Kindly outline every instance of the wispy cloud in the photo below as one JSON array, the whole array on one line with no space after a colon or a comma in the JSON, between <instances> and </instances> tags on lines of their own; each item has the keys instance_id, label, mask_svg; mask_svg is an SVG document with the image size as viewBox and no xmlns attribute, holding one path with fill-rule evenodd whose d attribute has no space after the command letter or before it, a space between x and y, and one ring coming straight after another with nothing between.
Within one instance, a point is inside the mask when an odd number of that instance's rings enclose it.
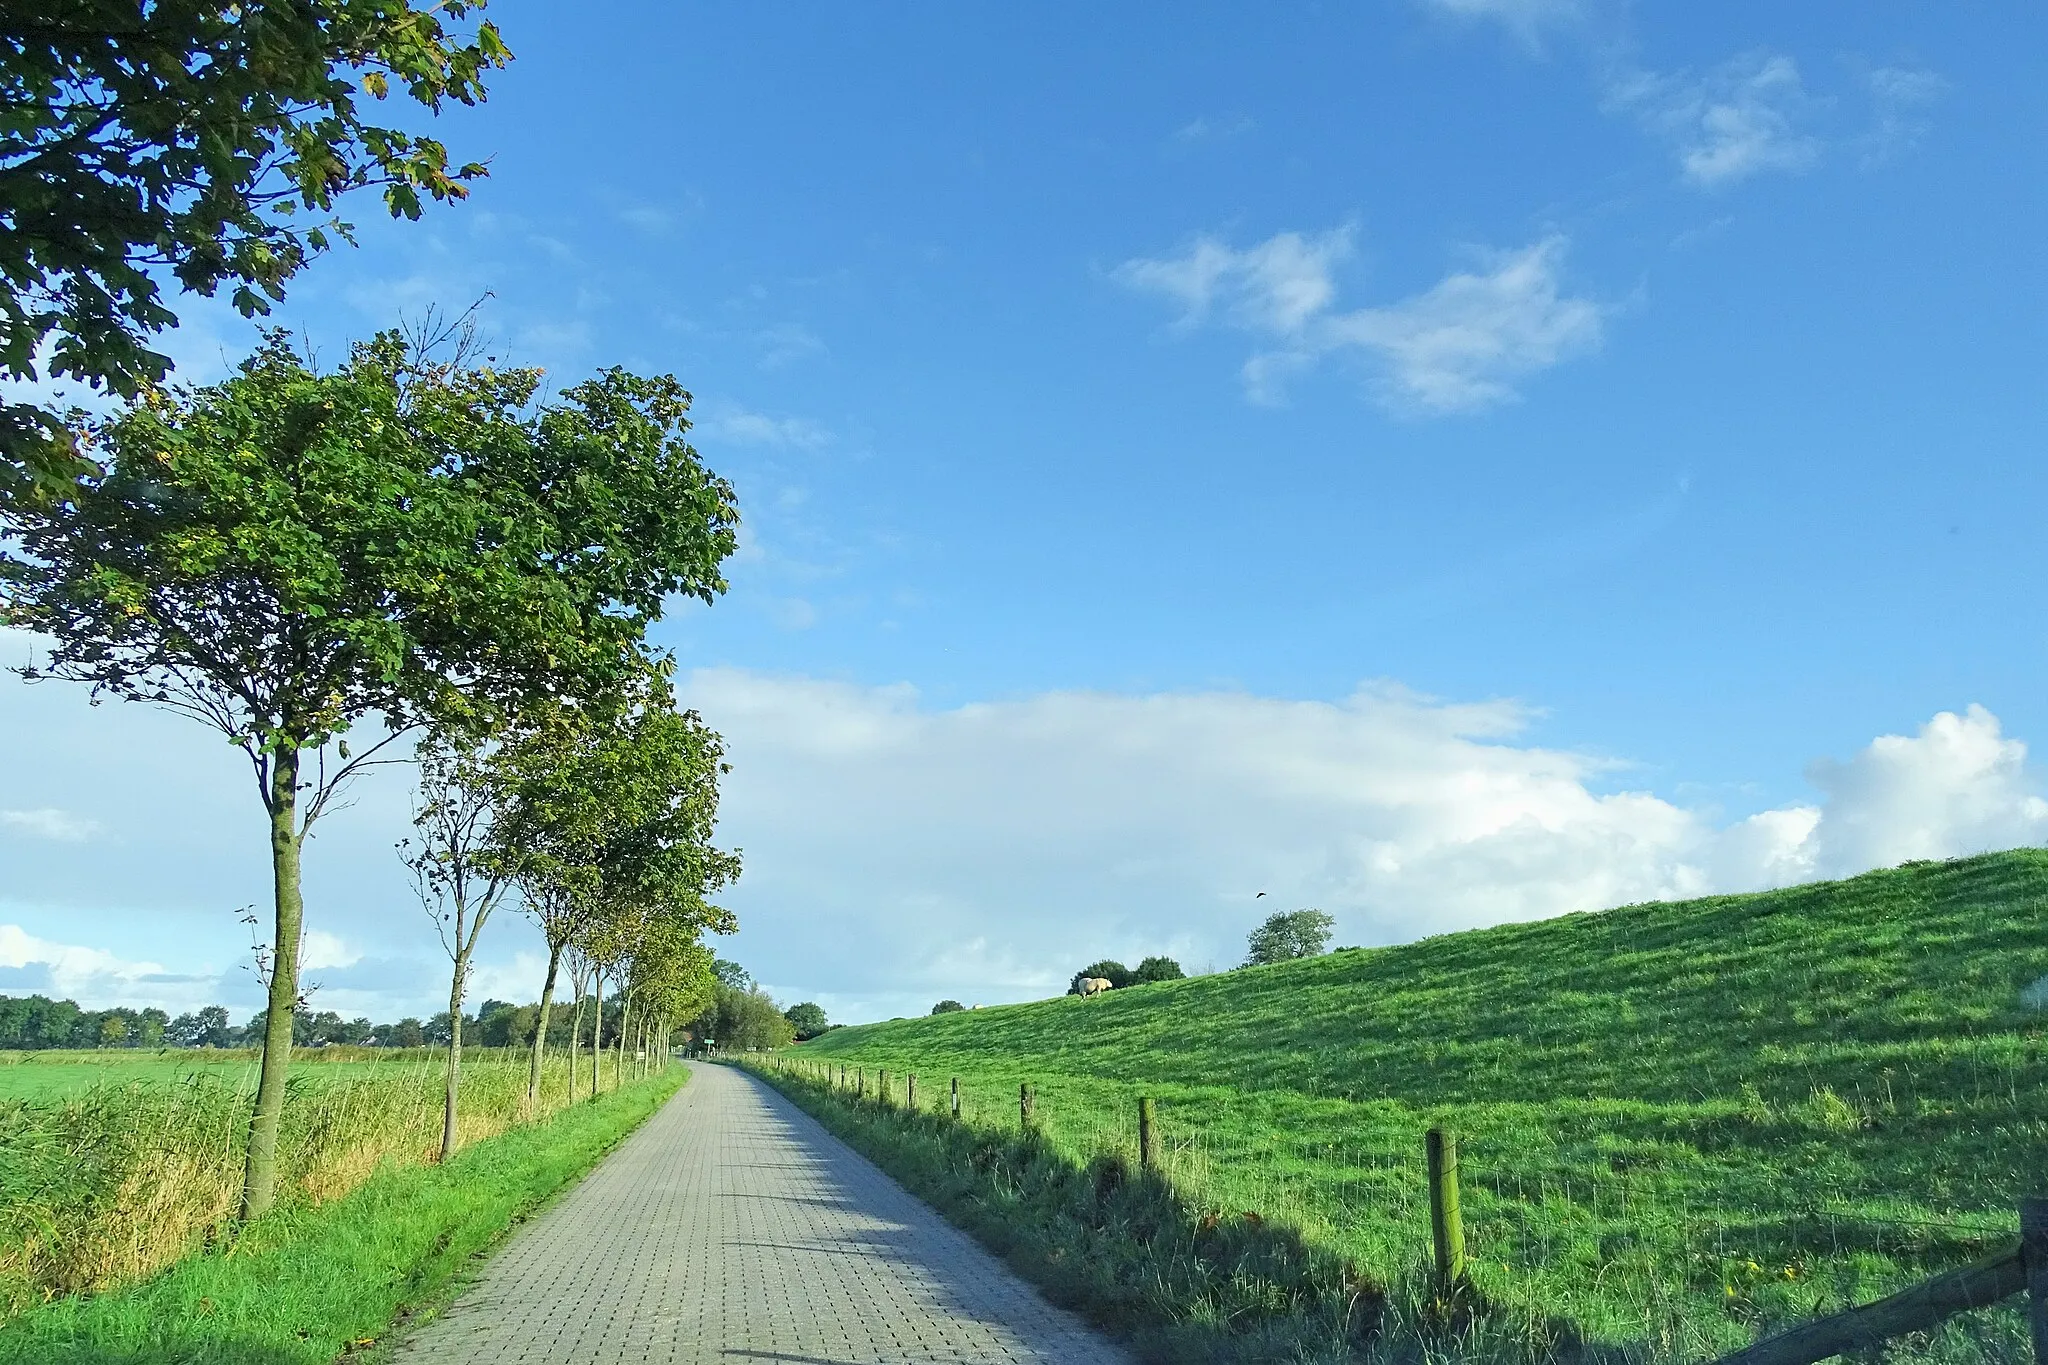
<instances>
[{"instance_id":1,"label":"wispy cloud","mask_svg":"<svg viewBox=\"0 0 2048 1365\"><path fill-rule=\"evenodd\" d=\"M648 236L664 236L673 230L677 220L676 215L666 210L649 206L636 206L622 209L618 212L618 218L628 226Z\"/></svg>"},{"instance_id":2,"label":"wispy cloud","mask_svg":"<svg viewBox=\"0 0 2048 1365\"><path fill-rule=\"evenodd\" d=\"M1583 0L1420 0L1424 8L1461 21L1498 23L1533 47L1545 28L1578 21L1585 17L1586 5Z\"/></svg>"},{"instance_id":3,"label":"wispy cloud","mask_svg":"<svg viewBox=\"0 0 2048 1365\"><path fill-rule=\"evenodd\" d=\"M1196 117L1175 130L1174 138L1182 142L1220 141L1248 134L1257 127L1256 120L1246 115L1218 118Z\"/></svg>"},{"instance_id":4,"label":"wispy cloud","mask_svg":"<svg viewBox=\"0 0 2048 1365\"><path fill-rule=\"evenodd\" d=\"M43 807L32 809L0 809L0 828L19 832L29 837L58 842L84 842L98 832L100 827L97 822L58 808Z\"/></svg>"},{"instance_id":5,"label":"wispy cloud","mask_svg":"<svg viewBox=\"0 0 2048 1365\"><path fill-rule=\"evenodd\" d=\"M1872 109L1872 126L1859 142L1865 168L1880 166L1897 154L1911 149L1925 136L1932 124L1926 110L1950 88L1947 80L1935 72L1919 68L1879 67L1864 74Z\"/></svg>"},{"instance_id":6,"label":"wispy cloud","mask_svg":"<svg viewBox=\"0 0 2048 1365\"><path fill-rule=\"evenodd\" d=\"M807 418L788 416L779 417L738 407L720 407L710 411L697 421L694 429L701 438L738 444L814 450L831 442L831 432L822 424Z\"/></svg>"},{"instance_id":7,"label":"wispy cloud","mask_svg":"<svg viewBox=\"0 0 2048 1365\"><path fill-rule=\"evenodd\" d=\"M822 352L825 348L823 341L807 327L796 323L784 323L764 329L756 334L757 344L761 347L760 366L764 369L774 369L808 356Z\"/></svg>"},{"instance_id":8,"label":"wispy cloud","mask_svg":"<svg viewBox=\"0 0 2048 1365\"><path fill-rule=\"evenodd\" d=\"M1433 414L1475 410L1517 398L1516 381L1599 347L1610 308L1593 300L1569 296L1560 281L1567 240L1555 234L1513 251L1478 251L1477 269L1452 272L1423 293L1386 305L1347 311L1336 310L1335 268L1352 252L1352 231L1346 228L1318 235L1284 232L1243 251L1204 235L1177 257L1131 260L1116 275L1131 288L1165 296L1180 305L1182 328L1216 319L1268 342L1245 362L1241 378L1254 401L1278 402L1288 377L1334 354L1366 363L1380 401L1395 410Z\"/></svg>"},{"instance_id":9,"label":"wispy cloud","mask_svg":"<svg viewBox=\"0 0 2048 1365\"><path fill-rule=\"evenodd\" d=\"M1806 92L1796 61L1784 54L1761 50L1736 57L1701 75L1628 71L1611 80L1606 104L1612 111L1633 113L1647 128L1670 143L1684 182L1702 189L1720 189L1769 171L1797 173L1817 164L1825 144L1805 126L1827 102Z\"/></svg>"}]
</instances>

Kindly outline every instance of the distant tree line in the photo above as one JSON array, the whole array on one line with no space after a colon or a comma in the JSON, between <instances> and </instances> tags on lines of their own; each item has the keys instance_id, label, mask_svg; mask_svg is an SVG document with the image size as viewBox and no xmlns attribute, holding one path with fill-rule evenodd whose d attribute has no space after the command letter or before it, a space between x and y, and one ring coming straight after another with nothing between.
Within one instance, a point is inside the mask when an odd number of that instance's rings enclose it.
<instances>
[{"instance_id":1,"label":"distant tree line","mask_svg":"<svg viewBox=\"0 0 2048 1365\"><path fill-rule=\"evenodd\" d=\"M228 1008L216 1005L172 1016L160 1008L89 1010L68 999L52 999L39 994L22 997L0 996L0 1050L123 1048L229 1048L261 1046L267 1026L267 1011L258 1010L244 1025L232 1024ZM294 1012L291 1037L295 1048L340 1045L379 1047L448 1046L452 1035L448 1012L375 1024L367 1017L344 1019L338 1012L301 1009ZM482 1047L532 1047L539 1006L492 999L483 1001L475 1015L463 1014L464 1036ZM622 1003L608 1002L600 1037L605 1045L616 1044L624 1013ZM559 1047L569 1040L570 1017L560 1012L550 1020L548 1044Z\"/></svg>"}]
</instances>

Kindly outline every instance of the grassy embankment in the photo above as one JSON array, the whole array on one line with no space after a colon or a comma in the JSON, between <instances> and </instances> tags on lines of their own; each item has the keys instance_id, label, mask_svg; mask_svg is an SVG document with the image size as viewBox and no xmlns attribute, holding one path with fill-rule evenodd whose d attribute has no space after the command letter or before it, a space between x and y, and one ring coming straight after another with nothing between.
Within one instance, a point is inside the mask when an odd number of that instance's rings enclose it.
<instances>
[{"instance_id":1,"label":"grassy embankment","mask_svg":"<svg viewBox=\"0 0 2048 1365\"><path fill-rule=\"evenodd\" d=\"M324 1365L337 1359L379 1359L404 1323L439 1306L477 1256L526 1215L589 1168L681 1086L688 1072L678 1067L468 1146L445 1165L384 1163L350 1193L316 1207L301 1201L280 1208L245 1230L229 1252L189 1254L161 1273L103 1294L60 1298L0 1324L0 1365L161 1365L202 1361L210 1365Z\"/></svg>"},{"instance_id":2,"label":"grassy embankment","mask_svg":"<svg viewBox=\"0 0 2048 1365\"><path fill-rule=\"evenodd\" d=\"M0 1102L0 1322L55 1297L96 1293L139 1280L222 1238L238 1196L255 1067L250 1055L169 1052L155 1055L113 1054L12 1054L0 1075ZM289 1219L347 1195L389 1168L429 1166L437 1157L446 1055L425 1050L383 1055L362 1048L314 1051L294 1070L281 1137L280 1203ZM466 1057L458 1130L465 1147L558 1112L567 1101L567 1069L559 1060L547 1066L540 1106L527 1114L525 1056L479 1053Z\"/></svg>"},{"instance_id":3,"label":"grassy embankment","mask_svg":"<svg viewBox=\"0 0 2048 1365\"><path fill-rule=\"evenodd\" d=\"M1014 1131L1018 1083L1034 1082L1044 1137L1075 1165L1101 1150L1133 1150L1135 1096L1156 1097L1173 1184L1190 1216L1261 1214L1400 1298L1429 1258L1422 1131L1441 1123L1461 1134L1466 1224L1475 1284L1492 1307L1494 1358L1553 1353L1557 1318L1635 1358L1683 1361L1745 1343L1773 1325L1869 1298L2008 1241L2021 1194L2048 1193L2048 1017L2020 998L2048 969L2048 852L2018 851L1755 895L1635 906L1117 992L839 1030L798 1050L820 1061L919 1074L927 1108L960 1076L971 1120ZM2024 1345L2016 1315L2002 1310L1961 1319L1930 1342L1905 1342L1894 1359L1995 1360Z\"/></svg>"}]
</instances>

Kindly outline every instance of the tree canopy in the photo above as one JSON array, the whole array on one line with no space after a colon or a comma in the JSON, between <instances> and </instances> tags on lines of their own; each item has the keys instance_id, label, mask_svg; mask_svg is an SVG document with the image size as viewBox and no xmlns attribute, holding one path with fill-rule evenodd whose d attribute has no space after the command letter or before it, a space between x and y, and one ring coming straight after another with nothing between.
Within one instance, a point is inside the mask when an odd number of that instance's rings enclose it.
<instances>
[{"instance_id":1,"label":"tree canopy","mask_svg":"<svg viewBox=\"0 0 2048 1365\"><path fill-rule=\"evenodd\" d=\"M784 1011L785 1016L795 1030L797 1039L806 1040L823 1034L829 1027L827 1016L823 1008L814 1002L802 1002Z\"/></svg>"},{"instance_id":2,"label":"tree canopy","mask_svg":"<svg viewBox=\"0 0 2048 1365\"><path fill-rule=\"evenodd\" d=\"M770 1050L788 1045L796 1037L796 1027L759 987L744 989L718 984L712 1001L691 1027L698 1040L710 1040L722 1052Z\"/></svg>"},{"instance_id":3,"label":"tree canopy","mask_svg":"<svg viewBox=\"0 0 2048 1365\"><path fill-rule=\"evenodd\" d=\"M930 1012L933 1016L955 1012L964 1012L966 1007L956 1000L950 999L945 999L936 1003Z\"/></svg>"},{"instance_id":4,"label":"tree canopy","mask_svg":"<svg viewBox=\"0 0 2048 1365\"><path fill-rule=\"evenodd\" d=\"M1246 965L1261 965L1318 955L1324 951L1334 927L1334 917L1318 909L1302 909L1289 912L1275 912L1249 935Z\"/></svg>"},{"instance_id":5,"label":"tree canopy","mask_svg":"<svg viewBox=\"0 0 2048 1365\"><path fill-rule=\"evenodd\" d=\"M1184 979L1185 973L1175 960L1162 956L1148 956L1130 973L1130 984L1144 984L1154 982Z\"/></svg>"},{"instance_id":6,"label":"tree canopy","mask_svg":"<svg viewBox=\"0 0 2048 1365\"><path fill-rule=\"evenodd\" d=\"M109 465L53 507L10 511L23 562L0 583L0 609L8 623L55 637L48 664L27 674L82 680L100 692L167 705L223 730L266 774L268 760L287 746L321 746L370 714L396 725L466 718L529 696L599 695L645 667L641 640L670 593L710 599L725 587L719 566L735 545L732 489L705 471L683 438L689 398L671 378L646 379L615 369L535 406L541 372L439 363L391 332L357 345L339 370L320 374L278 333L226 383L193 390L158 391L90 433Z\"/></svg>"},{"instance_id":7,"label":"tree canopy","mask_svg":"<svg viewBox=\"0 0 2048 1365\"><path fill-rule=\"evenodd\" d=\"M247 753L269 820L276 907L267 958L269 1014L243 1210L250 1217L268 1205L302 930L299 862L306 835L347 779L396 735L414 726L469 727L563 698L602 698L660 670L643 637L671 593L710 599L725 587L719 566L735 545L732 490L703 468L684 438L689 397L674 380L611 370L539 404L540 373L434 358L393 332L356 345L340 369L320 373L277 333L226 382L197 389L155 390L86 433L107 463L55 500L0 508L19 555L0 577L0 621L52 637L48 661L22 674L82 681L99 694L160 704L214 727ZM351 753L349 731L375 716L387 736Z\"/></svg>"},{"instance_id":8,"label":"tree canopy","mask_svg":"<svg viewBox=\"0 0 2048 1365\"><path fill-rule=\"evenodd\" d=\"M457 29L482 0L187 0L169 4L138 0L3 0L5 41L0 52L0 378L68 377L130 398L164 378L170 362L150 341L177 318L161 295L166 274L183 289L210 296L226 285L243 316L263 315L309 258L352 231L330 211L348 191L376 187L393 217L418 218L424 199L459 199L486 167L476 162L452 166L443 143L369 118L365 108L397 92L430 111L485 99L484 75L512 56L492 23ZM76 456L65 421L44 406L0 403L0 503L35 488L53 494L90 468Z\"/></svg>"},{"instance_id":9,"label":"tree canopy","mask_svg":"<svg viewBox=\"0 0 2048 1365\"><path fill-rule=\"evenodd\" d=\"M1081 984L1084 980L1092 978L1108 980L1113 988L1122 988L1130 983L1131 973L1125 965L1118 961L1105 959L1093 963L1077 972L1070 982L1069 994L1081 995Z\"/></svg>"}]
</instances>

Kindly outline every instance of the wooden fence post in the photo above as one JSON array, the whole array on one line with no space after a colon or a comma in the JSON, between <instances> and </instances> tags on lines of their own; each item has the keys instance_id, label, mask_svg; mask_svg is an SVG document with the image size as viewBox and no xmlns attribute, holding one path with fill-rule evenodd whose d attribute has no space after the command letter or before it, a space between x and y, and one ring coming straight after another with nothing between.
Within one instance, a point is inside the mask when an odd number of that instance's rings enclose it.
<instances>
[{"instance_id":1,"label":"wooden fence post","mask_svg":"<svg viewBox=\"0 0 2048 1365\"><path fill-rule=\"evenodd\" d=\"M890 1102L889 1075L886 1069L878 1069L878 1089L877 1093L878 1101L883 1107L887 1107Z\"/></svg>"},{"instance_id":2,"label":"wooden fence post","mask_svg":"<svg viewBox=\"0 0 2048 1365\"><path fill-rule=\"evenodd\" d=\"M1458 1161L1455 1134L1441 1128L1431 1128L1426 1135L1431 1222L1435 1265L1440 1291L1447 1296L1455 1291L1465 1277L1465 1252L1459 1204Z\"/></svg>"},{"instance_id":3,"label":"wooden fence post","mask_svg":"<svg viewBox=\"0 0 2048 1365\"><path fill-rule=\"evenodd\" d=\"M865 1067L856 1067L856 1098L865 1099Z\"/></svg>"},{"instance_id":4,"label":"wooden fence post","mask_svg":"<svg viewBox=\"0 0 2048 1365\"><path fill-rule=\"evenodd\" d=\"M1031 1125L1034 1105L1034 1098L1031 1085L1027 1082L1020 1084L1019 1102L1020 1128L1028 1130Z\"/></svg>"},{"instance_id":5,"label":"wooden fence post","mask_svg":"<svg viewBox=\"0 0 2048 1365\"><path fill-rule=\"evenodd\" d=\"M916 1087L916 1073L906 1073L906 1109L914 1114L917 1108Z\"/></svg>"},{"instance_id":6,"label":"wooden fence post","mask_svg":"<svg viewBox=\"0 0 2048 1365\"><path fill-rule=\"evenodd\" d=\"M961 1099L959 1081L957 1077L952 1077L951 1082L951 1115L954 1120L958 1120L961 1115Z\"/></svg>"},{"instance_id":7,"label":"wooden fence post","mask_svg":"<svg viewBox=\"0 0 2048 1365\"><path fill-rule=\"evenodd\" d=\"M2022 1255L2028 1288L2031 1335L2036 1365L2048 1365L2048 1198L2031 1197L2020 1200Z\"/></svg>"},{"instance_id":8,"label":"wooden fence post","mask_svg":"<svg viewBox=\"0 0 2048 1365\"><path fill-rule=\"evenodd\" d=\"M1138 1119L1139 1151L1141 1168L1150 1169L1156 1165L1153 1101L1150 1097L1140 1097L1138 1101Z\"/></svg>"}]
</instances>

